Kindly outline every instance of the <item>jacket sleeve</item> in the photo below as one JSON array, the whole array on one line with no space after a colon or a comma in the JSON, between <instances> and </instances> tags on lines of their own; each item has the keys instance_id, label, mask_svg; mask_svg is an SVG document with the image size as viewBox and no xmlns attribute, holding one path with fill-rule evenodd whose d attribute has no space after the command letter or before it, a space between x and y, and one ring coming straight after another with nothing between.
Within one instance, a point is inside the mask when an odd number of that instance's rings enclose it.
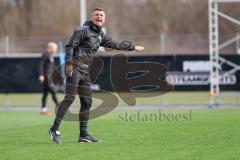
<instances>
[{"instance_id":1,"label":"jacket sleeve","mask_svg":"<svg viewBox=\"0 0 240 160\"><path fill-rule=\"evenodd\" d=\"M133 42L126 41L118 42L114 40L110 37L104 34L100 46L107 48L115 49L118 50L131 51L135 50L135 46L131 43Z\"/></svg>"},{"instance_id":2,"label":"jacket sleeve","mask_svg":"<svg viewBox=\"0 0 240 160\"><path fill-rule=\"evenodd\" d=\"M68 43L65 48L66 52L65 59L66 64L72 64L72 58L74 54L74 53L78 48L79 44L81 41L82 40L85 38L87 33L85 32L88 32L84 29L75 29L75 30Z\"/></svg>"},{"instance_id":3,"label":"jacket sleeve","mask_svg":"<svg viewBox=\"0 0 240 160\"><path fill-rule=\"evenodd\" d=\"M42 54L41 59L40 57L39 70L40 75L44 75L44 64L47 58L45 54Z\"/></svg>"}]
</instances>

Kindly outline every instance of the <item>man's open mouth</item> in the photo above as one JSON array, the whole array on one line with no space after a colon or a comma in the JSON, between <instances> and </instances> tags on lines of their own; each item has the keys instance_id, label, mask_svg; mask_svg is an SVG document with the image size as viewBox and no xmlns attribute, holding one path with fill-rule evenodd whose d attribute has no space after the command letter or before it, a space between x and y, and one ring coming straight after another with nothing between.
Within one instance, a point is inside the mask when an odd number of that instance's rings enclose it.
<instances>
[{"instance_id":1,"label":"man's open mouth","mask_svg":"<svg viewBox=\"0 0 240 160\"><path fill-rule=\"evenodd\" d=\"M102 24L102 20L96 20L97 22L101 22Z\"/></svg>"}]
</instances>

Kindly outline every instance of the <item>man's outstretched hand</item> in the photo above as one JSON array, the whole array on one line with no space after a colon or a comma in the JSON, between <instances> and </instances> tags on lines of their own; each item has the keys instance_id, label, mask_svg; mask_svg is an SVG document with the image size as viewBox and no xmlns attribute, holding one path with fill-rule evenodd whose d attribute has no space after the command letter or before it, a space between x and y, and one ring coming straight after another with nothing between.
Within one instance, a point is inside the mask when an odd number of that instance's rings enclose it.
<instances>
[{"instance_id":1,"label":"man's outstretched hand","mask_svg":"<svg viewBox=\"0 0 240 160\"><path fill-rule=\"evenodd\" d=\"M144 49L144 47L142 46L135 46L135 50L138 51L143 51Z\"/></svg>"},{"instance_id":2,"label":"man's outstretched hand","mask_svg":"<svg viewBox=\"0 0 240 160\"><path fill-rule=\"evenodd\" d=\"M73 71L73 66L71 65L66 65L65 67L65 71L66 77L72 77Z\"/></svg>"},{"instance_id":3,"label":"man's outstretched hand","mask_svg":"<svg viewBox=\"0 0 240 160\"><path fill-rule=\"evenodd\" d=\"M39 80L42 84L45 78L44 75L40 75L39 78Z\"/></svg>"}]
</instances>

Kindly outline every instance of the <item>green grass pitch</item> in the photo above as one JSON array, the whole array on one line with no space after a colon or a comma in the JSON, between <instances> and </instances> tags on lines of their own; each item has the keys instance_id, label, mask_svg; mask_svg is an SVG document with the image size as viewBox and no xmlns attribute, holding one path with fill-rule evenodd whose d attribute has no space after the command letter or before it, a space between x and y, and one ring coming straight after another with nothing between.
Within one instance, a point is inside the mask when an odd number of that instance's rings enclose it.
<instances>
[{"instance_id":1,"label":"green grass pitch","mask_svg":"<svg viewBox=\"0 0 240 160\"><path fill-rule=\"evenodd\" d=\"M171 92L164 95L149 98L138 98L137 100L137 104L144 105L148 105L171 104L205 104L207 105L209 101L208 92ZM34 94L30 93L28 94L9 94L8 96L5 94L0 94L0 107L5 106L8 102L10 106L40 106L41 98L41 94L37 93ZM233 94L235 95L230 95L221 97L221 103L224 104L236 104L240 103L239 98L240 98L240 94L238 93ZM49 105L53 105L50 94L48 97L48 103ZM60 100L62 100L64 95L62 94L58 94L59 101ZM121 104L125 105L125 104L118 96L120 106ZM94 92L93 95L100 94L104 97L105 95L102 93ZM79 102L76 97L75 103L76 105L80 103ZM97 102L95 98L94 103L96 103ZM125 94L129 94L127 93L122 93ZM117 95L116 92L115 95Z\"/></svg>"},{"instance_id":2,"label":"green grass pitch","mask_svg":"<svg viewBox=\"0 0 240 160\"><path fill-rule=\"evenodd\" d=\"M238 160L240 156L240 110L236 109L222 110L224 109L214 109L212 110L192 110L191 116L191 120L187 121L127 121L122 119L120 115L126 113L137 114L138 110L117 110L99 118L90 121L90 131L93 135L102 140L102 143L96 144L77 144L78 134L78 122L63 122L60 130L61 132L62 145L56 145L50 139L47 132L53 120L54 116L48 117L42 116L37 112L30 112L22 111L18 112L10 111L0 111L0 160L26 160L30 159L37 160L47 159L56 160L75 160L79 159L96 160L120 160L118 159L127 160L146 160L204 160ZM189 110L162 110L163 113L175 114L184 114L189 112ZM142 110L141 112L149 115L158 111L154 110L148 111Z\"/></svg>"}]
</instances>

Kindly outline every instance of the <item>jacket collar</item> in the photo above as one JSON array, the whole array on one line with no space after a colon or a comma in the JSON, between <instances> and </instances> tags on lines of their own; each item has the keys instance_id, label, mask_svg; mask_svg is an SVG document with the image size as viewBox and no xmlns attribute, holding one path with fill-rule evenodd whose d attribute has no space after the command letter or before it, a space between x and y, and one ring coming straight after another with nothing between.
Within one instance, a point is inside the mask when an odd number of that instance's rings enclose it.
<instances>
[{"instance_id":1,"label":"jacket collar","mask_svg":"<svg viewBox=\"0 0 240 160\"><path fill-rule=\"evenodd\" d=\"M88 26L93 30L96 32L101 33L99 32L103 32L102 29L103 28L96 25L91 21L86 21L84 24L84 26Z\"/></svg>"}]
</instances>

